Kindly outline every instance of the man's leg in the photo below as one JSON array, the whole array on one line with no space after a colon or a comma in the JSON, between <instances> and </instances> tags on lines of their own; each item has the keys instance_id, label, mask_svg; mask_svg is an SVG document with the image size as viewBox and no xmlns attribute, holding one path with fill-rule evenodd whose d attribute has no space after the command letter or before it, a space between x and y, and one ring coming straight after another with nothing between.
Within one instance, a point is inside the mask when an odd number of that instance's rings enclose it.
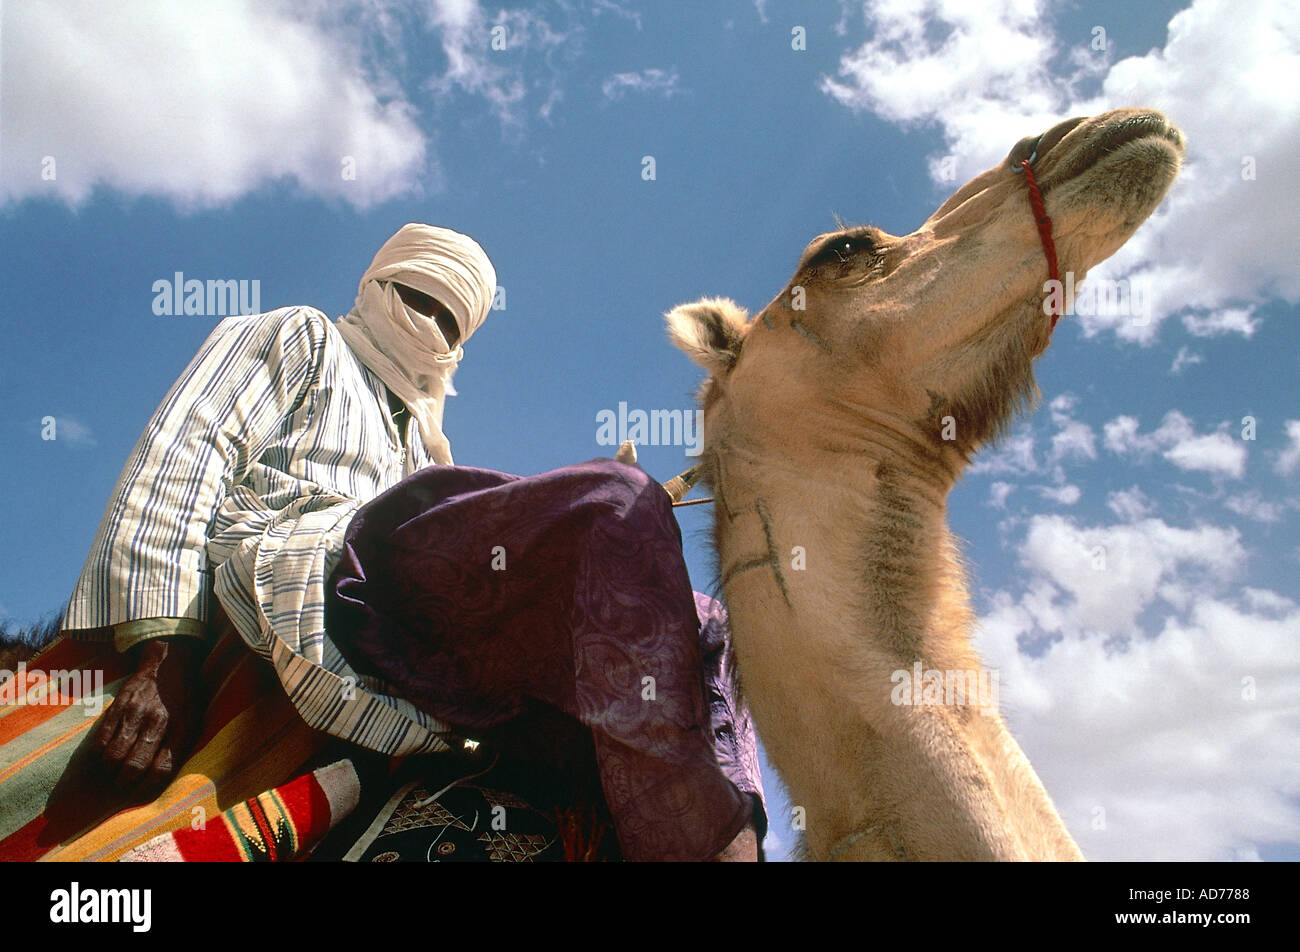
<instances>
[{"instance_id":1,"label":"man's leg","mask_svg":"<svg viewBox=\"0 0 1300 952\"><path fill-rule=\"evenodd\" d=\"M462 467L430 467L364 506L349 529L347 550L332 582L326 628L357 670L390 680L413 704L468 733L526 721L545 709L559 710L590 730L602 787L626 859L709 859L723 852L754 818L754 799L720 767L704 673L697 609L681 552L680 535L667 494L636 467L599 460L525 478Z\"/></svg>"}]
</instances>

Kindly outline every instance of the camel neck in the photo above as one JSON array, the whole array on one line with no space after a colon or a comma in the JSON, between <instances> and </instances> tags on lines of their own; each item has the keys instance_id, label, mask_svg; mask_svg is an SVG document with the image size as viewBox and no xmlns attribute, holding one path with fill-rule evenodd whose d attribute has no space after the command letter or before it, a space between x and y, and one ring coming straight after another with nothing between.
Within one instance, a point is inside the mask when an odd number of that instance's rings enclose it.
<instances>
[{"instance_id":1,"label":"camel neck","mask_svg":"<svg viewBox=\"0 0 1300 952\"><path fill-rule=\"evenodd\" d=\"M754 571L772 578L794 619L869 634L874 642L890 646L902 668L936 654L928 633L937 618L947 622L965 618L966 590L946 521L946 491L897 464L889 453L861 454L833 453L806 465L788 457L775 464L729 447L714 456L711 477L723 589Z\"/></svg>"},{"instance_id":2,"label":"camel neck","mask_svg":"<svg viewBox=\"0 0 1300 952\"><path fill-rule=\"evenodd\" d=\"M922 435L915 425L878 410L844 403L837 398L831 398L830 405L850 414L855 421L854 432L845 450L868 456L900 473L928 493L937 493L940 499L945 499L961 472L953 450L939 445Z\"/></svg>"}]
</instances>

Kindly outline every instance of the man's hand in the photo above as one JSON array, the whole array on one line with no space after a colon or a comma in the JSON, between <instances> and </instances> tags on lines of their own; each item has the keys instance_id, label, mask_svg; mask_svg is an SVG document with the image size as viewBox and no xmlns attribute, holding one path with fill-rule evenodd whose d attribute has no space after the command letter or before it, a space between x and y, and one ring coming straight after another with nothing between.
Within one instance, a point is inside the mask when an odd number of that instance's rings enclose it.
<instances>
[{"instance_id":1,"label":"man's hand","mask_svg":"<svg viewBox=\"0 0 1300 952\"><path fill-rule=\"evenodd\" d=\"M207 647L201 640L184 637L153 639L142 643L137 671L128 678L96 728L91 744L120 788L154 789L170 779L193 743L203 708L198 675Z\"/></svg>"}]
</instances>

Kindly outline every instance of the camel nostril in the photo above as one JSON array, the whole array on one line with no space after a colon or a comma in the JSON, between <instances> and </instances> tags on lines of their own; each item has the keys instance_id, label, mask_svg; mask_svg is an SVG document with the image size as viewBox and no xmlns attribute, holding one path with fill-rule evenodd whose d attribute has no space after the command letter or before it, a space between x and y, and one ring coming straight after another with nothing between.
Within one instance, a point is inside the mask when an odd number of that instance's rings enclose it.
<instances>
[{"instance_id":1,"label":"camel nostril","mask_svg":"<svg viewBox=\"0 0 1300 952\"><path fill-rule=\"evenodd\" d=\"M1013 171L1022 172L1021 162L1027 159L1032 167L1039 156L1039 148L1043 135L1027 137L1019 141L1012 149L1008 156L1007 162Z\"/></svg>"},{"instance_id":2,"label":"camel nostril","mask_svg":"<svg viewBox=\"0 0 1300 952\"><path fill-rule=\"evenodd\" d=\"M1020 162L1027 158L1032 166L1060 142L1072 131L1085 121L1087 117L1076 117L1059 123L1040 135L1023 139L1013 148L1008 158L1008 162L1014 171L1021 171Z\"/></svg>"}]
</instances>

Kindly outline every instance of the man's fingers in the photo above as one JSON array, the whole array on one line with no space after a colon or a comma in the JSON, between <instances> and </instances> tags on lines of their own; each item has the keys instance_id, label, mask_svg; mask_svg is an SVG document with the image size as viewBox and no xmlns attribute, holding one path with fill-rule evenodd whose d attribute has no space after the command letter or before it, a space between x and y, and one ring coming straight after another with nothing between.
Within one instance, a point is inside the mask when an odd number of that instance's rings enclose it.
<instances>
[{"instance_id":1,"label":"man's fingers","mask_svg":"<svg viewBox=\"0 0 1300 952\"><path fill-rule=\"evenodd\" d=\"M101 759L110 766L115 766L123 761L136 744L146 719L155 716L160 709L156 702L156 696L151 699L150 692L139 690L137 681L129 680L121 692L101 718L101 724L96 729L94 744L101 752Z\"/></svg>"},{"instance_id":2,"label":"man's fingers","mask_svg":"<svg viewBox=\"0 0 1300 952\"><path fill-rule=\"evenodd\" d=\"M198 725L192 717L169 717L167 732L154 758L148 775L145 779L145 785L150 788L163 786L174 777L176 769L184 763L184 758L194 738Z\"/></svg>"},{"instance_id":3,"label":"man's fingers","mask_svg":"<svg viewBox=\"0 0 1300 952\"><path fill-rule=\"evenodd\" d=\"M100 751L100 760L120 789L142 792L141 780L150 786L170 778L193 737L197 723L190 707L197 671L185 650L177 648L174 662L167 664L172 647L149 643L144 650L160 649L141 662L140 670L128 680L96 729L94 744Z\"/></svg>"},{"instance_id":4,"label":"man's fingers","mask_svg":"<svg viewBox=\"0 0 1300 952\"><path fill-rule=\"evenodd\" d=\"M161 787L173 777L175 761L172 745L174 739L170 738L159 749L145 778L144 786L149 789Z\"/></svg>"},{"instance_id":5,"label":"man's fingers","mask_svg":"<svg viewBox=\"0 0 1300 952\"><path fill-rule=\"evenodd\" d=\"M167 716L164 712L153 711L149 713L144 721L144 729L140 731L117 776L118 785L124 787L135 785L151 766L166 733Z\"/></svg>"},{"instance_id":6,"label":"man's fingers","mask_svg":"<svg viewBox=\"0 0 1300 952\"><path fill-rule=\"evenodd\" d=\"M120 723L123 709L120 703L116 702L109 704L108 709L104 712L95 728L91 743L92 749L97 750L103 756L118 730Z\"/></svg>"},{"instance_id":7,"label":"man's fingers","mask_svg":"<svg viewBox=\"0 0 1300 952\"><path fill-rule=\"evenodd\" d=\"M103 750L102 759L106 764L115 765L123 761L137 742L141 720L140 711L129 704L124 705L115 733Z\"/></svg>"}]
</instances>

